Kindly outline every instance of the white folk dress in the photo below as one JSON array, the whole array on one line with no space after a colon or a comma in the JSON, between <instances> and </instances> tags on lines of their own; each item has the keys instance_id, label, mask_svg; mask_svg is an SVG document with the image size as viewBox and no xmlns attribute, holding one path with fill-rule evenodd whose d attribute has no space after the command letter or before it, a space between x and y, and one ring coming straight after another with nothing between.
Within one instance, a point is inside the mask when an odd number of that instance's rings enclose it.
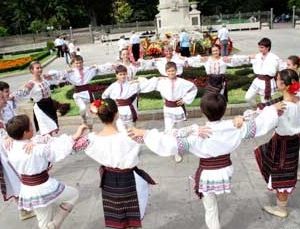
<instances>
[{"instance_id":1,"label":"white folk dress","mask_svg":"<svg viewBox=\"0 0 300 229\"><path fill-rule=\"evenodd\" d=\"M74 142L71 136L63 135L59 137L43 138L39 139L37 138L32 141L36 142L31 153L25 152L24 146L31 141L29 140L14 140L11 149L7 150L8 159L18 174L29 175L36 175L48 169L49 163L57 162L63 159L72 152L72 149ZM19 209L32 210L36 208L46 207L55 201L59 195L63 192L65 185L54 178L50 177L46 182L39 185L31 186L21 184L19 199Z\"/></svg>"},{"instance_id":2,"label":"white folk dress","mask_svg":"<svg viewBox=\"0 0 300 229\"><path fill-rule=\"evenodd\" d=\"M19 176L17 172L14 169L8 160L8 157L6 152L3 147L4 141L3 143L4 139L8 136L4 128L0 128L0 169L1 179L4 179L1 181L1 189L3 188L6 190L1 190L3 195L3 199L6 201L10 199L11 198L18 198L20 190L20 185L21 185Z\"/></svg>"},{"instance_id":3,"label":"white folk dress","mask_svg":"<svg viewBox=\"0 0 300 229\"><path fill-rule=\"evenodd\" d=\"M127 132L119 132L113 135L105 136L100 136L93 133L88 134L85 139L86 143L80 143L87 148L80 148L84 149L86 154L101 165L111 168L124 169L130 169L136 167L139 163L140 144L133 140L127 136ZM136 183L136 187L138 198L141 220L143 217L146 209L148 198L149 190L148 183L140 176L134 172L134 175ZM169 156L171 155L164 152L158 152L157 154L161 156Z\"/></svg>"},{"instance_id":4,"label":"white folk dress","mask_svg":"<svg viewBox=\"0 0 300 229\"><path fill-rule=\"evenodd\" d=\"M42 80L41 82L37 82L32 80L27 83L28 87L18 90L13 93L14 95L17 99L24 98L31 98L34 102L33 111L35 115L36 119L38 123L40 134L43 135L51 133L58 130L58 126L54 119L50 117L38 106L37 102L41 101L43 99L51 99L50 82L46 80ZM55 110L54 106L52 107L48 107L49 110L51 110L51 113L56 114L56 110ZM56 118L57 120L57 115Z\"/></svg>"},{"instance_id":5,"label":"white folk dress","mask_svg":"<svg viewBox=\"0 0 300 229\"><path fill-rule=\"evenodd\" d=\"M212 158L232 153L233 151L237 149L243 139L257 137L265 134L273 128L274 128L278 120L277 110L273 107L268 107L268 109L263 111L256 119L244 123L240 130L234 127L232 120L219 121L213 122L207 122L206 126L210 127L212 131L211 137L204 139L196 135L190 135L186 137L176 138L174 136L164 133L162 133L155 129L148 131L144 137L144 141L147 147L152 151L158 153L165 153L165 154L177 152L181 154L187 152L189 152L200 158ZM205 195L212 193L218 194L229 193L231 192L231 182L233 171L233 166L231 165L224 168L213 170L203 170L199 182L199 192ZM197 130L198 127L192 127Z\"/></svg>"}]
</instances>

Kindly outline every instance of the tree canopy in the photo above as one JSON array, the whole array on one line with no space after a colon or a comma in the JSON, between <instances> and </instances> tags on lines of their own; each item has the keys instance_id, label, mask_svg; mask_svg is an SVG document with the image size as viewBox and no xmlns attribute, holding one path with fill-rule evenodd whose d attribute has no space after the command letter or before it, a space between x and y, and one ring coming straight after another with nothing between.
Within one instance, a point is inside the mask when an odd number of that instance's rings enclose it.
<instances>
[{"instance_id":1,"label":"tree canopy","mask_svg":"<svg viewBox=\"0 0 300 229\"><path fill-rule=\"evenodd\" d=\"M149 20L154 20L157 13L157 6L160 0L140 0L136 1L132 0L66 0L2 0L0 3L0 26L2 29L2 34L20 34L34 31L39 32L51 28L58 29L71 27L85 27L90 24L95 25L100 25ZM198 7L201 11L203 15L211 15L223 13L251 12L261 10L269 10L274 7L274 13L279 14L288 12L294 5L300 8L300 0L228 0L224 1L214 0L198 0L199 4Z\"/></svg>"}]
</instances>

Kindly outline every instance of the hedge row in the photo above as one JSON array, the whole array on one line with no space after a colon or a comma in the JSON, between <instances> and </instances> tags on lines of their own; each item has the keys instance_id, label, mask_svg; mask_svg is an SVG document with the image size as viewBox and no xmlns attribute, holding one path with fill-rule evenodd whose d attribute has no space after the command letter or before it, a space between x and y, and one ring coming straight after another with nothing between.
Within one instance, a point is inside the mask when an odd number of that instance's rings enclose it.
<instances>
[{"instance_id":1,"label":"hedge row","mask_svg":"<svg viewBox=\"0 0 300 229\"><path fill-rule=\"evenodd\" d=\"M252 68L247 68L245 69L237 70L232 74L226 74L228 81L228 90L242 88L243 90L247 90L251 84L252 80L248 75L252 73ZM207 76L203 68L186 68L183 74L184 78L190 81L195 83L198 88L198 92L197 97L201 97L204 92L204 88L206 85ZM98 76L91 81L91 85L104 85L108 87L110 84L116 81L115 74L106 74L108 75ZM159 75L158 71L154 70L155 71L145 71L139 72L139 75L148 78L154 77ZM146 93L141 94L141 97L146 98L156 99L161 98L159 92L152 92ZM67 90L66 97L71 100L74 92L74 88ZM95 97L100 97L103 91L98 91L100 92L94 93Z\"/></svg>"}]
</instances>

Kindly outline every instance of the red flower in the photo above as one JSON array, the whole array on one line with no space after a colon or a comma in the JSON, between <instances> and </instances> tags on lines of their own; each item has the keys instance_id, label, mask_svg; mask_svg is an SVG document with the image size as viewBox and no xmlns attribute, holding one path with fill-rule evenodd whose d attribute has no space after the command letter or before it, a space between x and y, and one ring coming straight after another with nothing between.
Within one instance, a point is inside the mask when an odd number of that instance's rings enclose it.
<instances>
[{"instance_id":1,"label":"red flower","mask_svg":"<svg viewBox=\"0 0 300 229\"><path fill-rule=\"evenodd\" d=\"M300 83L299 82L296 82L292 83L290 86L289 84L288 91L289 93L293 94L297 94L300 90Z\"/></svg>"},{"instance_id":2,"label":"red flower","mask_svg":"<svg viewBox=\"0 0 300 229\"><path fill-rule=\"evenodd\" d=\"M96 107L97 108L99 108L102 104L102 100L98 99L94 101L93 101L92 105Z\"/></svg>"}]
</instances>

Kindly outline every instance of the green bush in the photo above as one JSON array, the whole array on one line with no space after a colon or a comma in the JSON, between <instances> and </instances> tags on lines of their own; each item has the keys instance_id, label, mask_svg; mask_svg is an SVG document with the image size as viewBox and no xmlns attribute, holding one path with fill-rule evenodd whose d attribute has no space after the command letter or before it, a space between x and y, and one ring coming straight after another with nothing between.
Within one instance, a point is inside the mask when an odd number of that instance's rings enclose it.
<instances>
[{"instance_id":1,"label":"green bush","mask_svg":"<svg viewBox=\"0 0 300 229\"><path fill-rule=\"evenodd\" d=\"M47 49L50 50L55 50L55 45L53 41L52 40L48 40L47 43Z\"/></svg>"},{"instance_id":2,"label":"green bush","mask_svg":"<svg viewBox=\"0 0 300 229\"><path fill-rule=\"evenodd\" d=\"M7 30L7 29L1 26L0 27L0 37L3 37L8 35Z\"/></svg>"},{"instance_id":3,"label":"green bush","mask_svg":"<svg viewBox=\"0 0 300 229\"><path fill-rule=\"evenodd\" d=\"M253 74L253 69L251 68L246 68L244 69L240 69L235 71L235 74L238 75L246 75Z\"/></svg>"},{"instance_id":4,"label":"green bush","mask_svg":"<svg viewBox=\"0 0 300 229\"><path fill-rule=\"evenodd\" d=\"M5 55L15 55L24 54L36 52L40 52L45 50L45 48L36 48L38 49L23 50L13 52L9 52L3 54Z\"/></svg>"}]
</instances>

